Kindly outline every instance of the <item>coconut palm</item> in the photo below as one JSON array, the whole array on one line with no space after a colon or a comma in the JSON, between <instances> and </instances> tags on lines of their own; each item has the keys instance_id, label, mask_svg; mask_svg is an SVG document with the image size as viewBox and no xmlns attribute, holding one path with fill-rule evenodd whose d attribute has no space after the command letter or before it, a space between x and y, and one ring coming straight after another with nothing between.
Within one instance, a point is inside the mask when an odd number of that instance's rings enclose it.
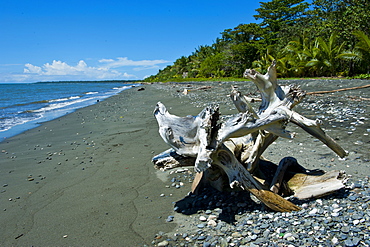
<instances>
[{"instance_id":1,"label":"coconut palm","mask_svg":"<svg viewBox=\"0 0 370 247\"><path fill-rule=\"evenodd\" d=\"M299 37L294 40L290 41L284 49L283 52L285 56L285 60L287 61L289 67L289 71L291 76L299 76L297 77L303 76L307 73L307 69L306 65L308 61L312 59L314 56L312 50L312 45L309 39L304 37Z\"/></svg>"},{"instance_id":2,"label":"coconut palm","mask_svg":"<svg viewBox=\"0 0 370 247\"><path fill-rule=\"evenodd\" d=\"M337 40L338 34L334 31L330 36L327 42L321 37L318 37L316 41L317 41L316 47L314 47L315 55L305 66L311 67L315 67L316 70L321 72L320 75L328 75L333 76L338 66L338 62L341 55L344 49L345 43L337 44ZM315 52L318 51L318 53Z\"/></svg>"},{"instance_id":3,"label":"coconut palm","mask_svg":"<svg viewBox=\"0 0 370 247\"><path fill-rule=\"evenodd\" d=\"M276 60L274 56L272 55L273 51L272 46L268 47L265 54L261 55L260 59L255 61L253 61L252 66L258 72L263 74L267 72L267 68L271 65L272 61Z\"/></svg>"},{"instance_id":4,"label":"coconut palm","mask_svg":"<svg viewBox=\"0 0 370 247\"><path fill-rule=\"evenodd\" d=\"M366 67L367 73L369 73L370 67L370 37L366 35L363 31L355 31L354 34L358 39L359 41L356 43L355 50L359 51L358 58L359 59L363 62Z\"/></svg>"}]
</instances>

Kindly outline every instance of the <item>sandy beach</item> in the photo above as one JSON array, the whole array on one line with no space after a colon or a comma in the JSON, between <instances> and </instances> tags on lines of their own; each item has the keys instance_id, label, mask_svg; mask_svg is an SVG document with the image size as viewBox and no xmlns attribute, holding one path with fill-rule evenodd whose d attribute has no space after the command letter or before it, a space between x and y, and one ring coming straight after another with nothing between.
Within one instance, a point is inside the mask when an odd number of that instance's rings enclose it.
<instances>
[{"instance_id":1,"label":"sandy beach","mask_svg":"<svg viewBox=\"0 0 370 247\"><path fill-rule=\"evenodd\" d=\"M171 181L165 176L160 176L151 163L151 157L169 148L159 136L157 123L153 115L153 109L158 101L164 103L172 114L181 116L196 115L209 103L219 103L221 114L233 114L237 113L227 95L230 90L230 86L236 84L243 93L257 93L251 82L225 83L208 83L209 89L200 89L206 84L152 84L126 90L119 94L96 104L79 110L8 139L0 143L0 227L0 246L137 246L150 245L158 232L176 232L177 223L165 221L169 215L174 215L174 202L183 198L190 190L190 181L177 189L171 187ZM315 96L310 94L296 110L311 119L319 118L323 120L325 130L345 149L351 154L345 159L340 159L329 149L293 126L292 130L298 133L297 137L293 140L280 139L266 151L265 157L275 162L286 156L294 156L304 167L311 168L344 170L355 179L361 179L370 175L370 149L369 101L363 100L359 97L370 98L370 88ZM303 89L309 91L316 91L370 84L370 81L348 81L344 85L340 80L330 81L307 80L299 82ZM338 121L337 117L346 114L350 120ZM185 88L189 89L187 96L182 93ZM289 84L295 81L284 81Z\"/></svg>"}]
</instances>

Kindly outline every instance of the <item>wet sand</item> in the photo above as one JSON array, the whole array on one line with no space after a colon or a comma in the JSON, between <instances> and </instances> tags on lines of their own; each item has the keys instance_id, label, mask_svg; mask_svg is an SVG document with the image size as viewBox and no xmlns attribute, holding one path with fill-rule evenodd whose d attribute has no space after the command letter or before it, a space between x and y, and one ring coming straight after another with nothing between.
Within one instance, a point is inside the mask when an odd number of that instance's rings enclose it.
<instances>
[{"instance_id":1,"label":"wet sand","mask_svg":"<svg viewBox=\"0 0 370 247\"><path fill-rule=\"evenodd\" d=\"M172 229L176 224L166 222L164 217L173 211L172 203L176 198L176 192L180 196L188 191L174 190L171 197L163 181L157 178L151 160L152 155L168 148L158 135L157 124L152 114L155 104L161 99L168 101L172 105L178 105L177 99L163 93L155 87L143 86L144 90L140 91L136 88L128 90L95 105L87 107L23 133L0 143L0 181L1 185L0 238L1 246L138 246L149 243L158 231L166 232Z\"/></svg>"},{"instance_id":2,"label":"wet sand","mask_svg":"<svg viewBox=\"0 0 370 247\"><path fill-rule=\"evenodd\" d=\"M168 188L171 183L165 176L161 180L151 162L151 157L169 148L158 135L158 127L152 113L156 103L160 101L165 104L171 113L179 116L196 115L209 103L218 103L222 114L230 114L237 113L227 95L231 85L237 84L243 93L257 92L252 84L239 83L210 83L211 89L198 89L205 84L153 84L127 90L106 100L82 109L11 138L0 143L0 227L0 246L135 246L150 245L158 232L172 232L177 225L166 221L167 215L173 215L173 203L183 198L190 189L190 182L178 189ZM349 97L370 97L370 88L317 96L307 97L297 111L312 119L323 118L325 129L351 154L344 160L340 160L332 151L292 126L292 130L298 132L297 138L293 140L280 139L266 151L265 157L277 162L284 156L295 156L304 167L328 170L334 169L345 170L356 179L360 179L370 174L369 139L369 101L355 101ZM301 83L304 90L317 91L337 88L340 82L321 82L311 80ZM358 85L370 84L370 81L346 81ZM341 121L336 117L348 114L348 120ZM348 108L351 114L342 111L334 112L338 108ZM181 94L184 88L190 89L188 96ZM327 106L332 104L332 108L321 107L320 102ZM317 103L318 109L312 106ZM346 87L347 83L339 86Z\"/></svg>"}]
</instances>

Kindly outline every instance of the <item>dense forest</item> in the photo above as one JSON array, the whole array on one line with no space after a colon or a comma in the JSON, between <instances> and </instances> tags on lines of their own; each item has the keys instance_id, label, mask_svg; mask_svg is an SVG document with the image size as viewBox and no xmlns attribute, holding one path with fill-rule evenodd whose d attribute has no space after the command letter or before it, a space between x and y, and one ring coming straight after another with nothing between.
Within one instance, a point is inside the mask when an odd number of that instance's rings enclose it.
<instances>
[{"instance_id":1,"label":"dense forest","mask_svg":"<svg viewBox=\"0 0 370 247\"><path fill-rule=\"evenodd\" d=\"M173 65L168 66L156 74L145 79L145 81L165 81L195 78L216 78L229 77L240 78L246 68L254 68L264 73L271 61L276 59L278 68L279 77L325 77L340 76L365 78L370 77L370 0L313 0L309 2L302 0L272 0L268 2L261 2L254 16L258 23L241 24L231 29L225 29L212 45L199 46L191 55L178 58Z\"/></svg>"}]
</instances>

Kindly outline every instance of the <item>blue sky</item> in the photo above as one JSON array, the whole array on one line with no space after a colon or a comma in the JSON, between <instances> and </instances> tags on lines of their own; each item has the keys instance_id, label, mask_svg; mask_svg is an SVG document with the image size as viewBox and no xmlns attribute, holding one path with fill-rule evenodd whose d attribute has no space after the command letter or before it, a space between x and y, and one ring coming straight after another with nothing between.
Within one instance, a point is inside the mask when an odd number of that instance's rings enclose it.
<instances>
[{"instance_id":1,"label":"blue sky","mask_svg":"<svg viewBox=\"0 0 370 247\"><path fill-rule=\"evenodd\" d=\"M26 82L72 80L111 80L142 79L173 63L178 57L190 55L199 45L211 45L224 29L233 28L242 23L249 23L256 22L253 16L256 8L260 6L259 1L243 0L234 0L222 1L218 0L206 1L199 0L177 1L106 0L102 1L92 0L87 1L73 0L54 1L48 0L0 0L0 82Z\"/></svg>"}]
</instances>

